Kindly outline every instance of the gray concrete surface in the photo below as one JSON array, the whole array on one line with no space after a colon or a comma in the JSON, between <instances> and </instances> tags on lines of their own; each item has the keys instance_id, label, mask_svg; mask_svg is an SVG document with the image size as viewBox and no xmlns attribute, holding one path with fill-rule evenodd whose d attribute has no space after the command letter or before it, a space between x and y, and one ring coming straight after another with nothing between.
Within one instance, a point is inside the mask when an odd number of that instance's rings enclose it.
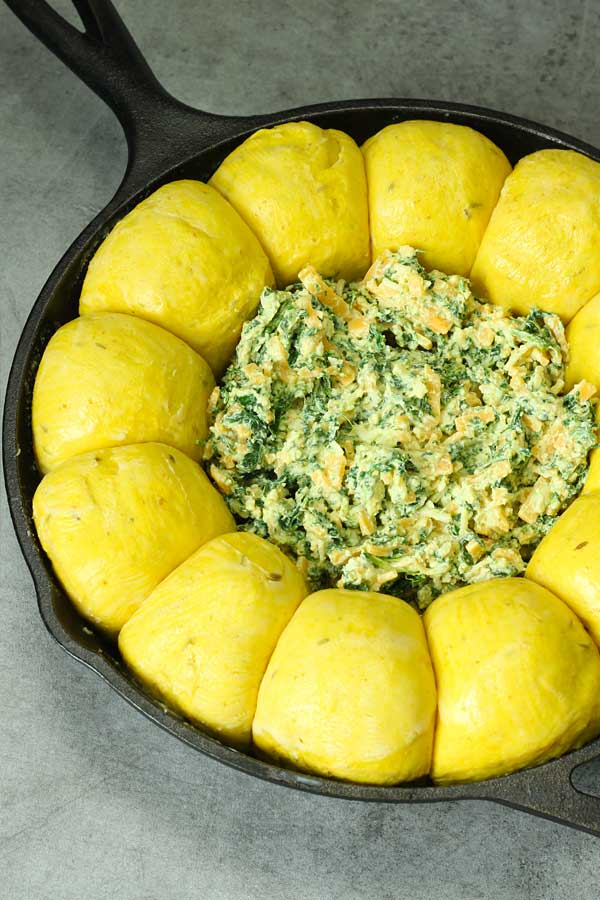
<instances>
[{"instance_id":1,"label":"gray concrete surface","mask_svg":"<svg viewBox=\"0 0 600 900\"><path fill-rule=\"evenodd\" d=\"M359 805L300 795L249 779L195 754L145 721L90 673L68 658L47 636L37 614L32 586L2 502L0 602L0 898L7 900L169 900L202 897L206 900L404 898L480 900L597 899L600 895L600 840L487 802L403 807ZM226 113L250 113L339 97L391 95L459 99L533 117L600 145L600 5L596 2L467 2L435 0L426 4L348 0L339 3L211 0L115 0L159 76L173 93L190 103ZM34 298L63 250L114 191L125 165L125 144L112 114L1 7L0 20L2 75L0 146L2 261L0 268L1 361L4 386L14 345ZM593 764L584 777L589 788L600 794L600 765Z\"/></svg>"}]
</instances>

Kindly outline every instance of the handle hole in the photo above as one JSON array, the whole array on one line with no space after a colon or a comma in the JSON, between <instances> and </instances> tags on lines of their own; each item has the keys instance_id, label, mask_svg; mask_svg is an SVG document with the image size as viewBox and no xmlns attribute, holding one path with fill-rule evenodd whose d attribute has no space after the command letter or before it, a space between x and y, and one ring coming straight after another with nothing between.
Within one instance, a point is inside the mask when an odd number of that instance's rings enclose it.
<instances>
[{"instance_id":1,"label":"handle hole","mask_svg":"<svg viewBox=\"0 0 600 900\"><path fill-rule=\"evenodd\" d=\"M48 0L48 5L58 14L63 18L82 35L84 34L84 24L74 4L73 0Z\"/></svg>"},{"instance_id":2,"label":"handle hole","mask_svg":"<svg viewBox=\"0 0 600 900\"><path fill-rule=\"evenodd\" d=\"M600 756L576 767L571 774L571 783L576 790L584 794L600 799Z\"/></svg>"}]
</instances>

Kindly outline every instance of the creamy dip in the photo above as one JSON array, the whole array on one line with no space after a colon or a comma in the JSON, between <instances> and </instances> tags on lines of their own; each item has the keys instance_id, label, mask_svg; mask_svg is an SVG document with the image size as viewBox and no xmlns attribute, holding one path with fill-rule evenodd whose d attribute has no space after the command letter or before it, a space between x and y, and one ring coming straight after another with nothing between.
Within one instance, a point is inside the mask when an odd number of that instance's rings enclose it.
<instances>
[{"instance_id":1,"label":"creamy dip","mask_svg":"<svg viewBox=\"0 0 600 900\"><path fill-rule=\"evenodd\" d=\"M287 290L264 289L257 315L244 326L234 359L210 401L211 428L204 455L211 475L241 526L271 540L298 561L313 587L334 585L394 593L425 607L435 596L458 585L522 573L535 546L582 487L589 452L596 440L592 402L593 386L583 382L562 395L568 350L560 318L536 309L522 318L474 297L467 278L423 269L413 248L406 247L378 258L360 284L324 279L309 265Z\"/></svg>"}]
</instances>

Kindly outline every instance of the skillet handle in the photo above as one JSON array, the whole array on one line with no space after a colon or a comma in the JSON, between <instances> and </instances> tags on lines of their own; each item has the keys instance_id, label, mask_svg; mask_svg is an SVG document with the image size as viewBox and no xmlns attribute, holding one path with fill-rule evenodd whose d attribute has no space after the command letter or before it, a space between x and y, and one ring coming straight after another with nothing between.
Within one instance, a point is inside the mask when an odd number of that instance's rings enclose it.
<instances>
[{"instance_id":1,"label":"skillet handle","mask_svg":"<svg viewBox=\"0 0 600 900\"><path fill-rule=\"evenodd\" d=\"M573 785L572 777L577 768L584 763L600 757L597 740L592 744L549 763L495 780L487 785L485 799L493 800L590 833L600 838L600 798L580 791Z\"/></svg>"},{"instance_id":2,"label":"skillet handle","mask_svg":"<svg viewBox=\"0 0 600 900\"><path fill-rule=\"evenodd\" d=\"M72 0L85 30L78 30L53 9L46 0L6 0L7 4L27 28L108 104L118 118L126 135L129 154L128 168L121 189L127 184L129 191L141 187L165 167L165 163L183 159L239 131L242 119L211 114L187 106L168 93L158 81L110 0Z\"/></svg>"}]
</instances>

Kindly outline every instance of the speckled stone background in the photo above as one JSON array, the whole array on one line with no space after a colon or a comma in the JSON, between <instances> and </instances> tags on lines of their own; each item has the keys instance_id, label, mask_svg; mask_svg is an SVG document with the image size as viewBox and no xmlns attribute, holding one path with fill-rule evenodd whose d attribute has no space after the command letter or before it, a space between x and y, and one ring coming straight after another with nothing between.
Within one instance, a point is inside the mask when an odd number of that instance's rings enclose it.
<instances>
[{"instance_id":1,"label":"speckled stone background","mask_svg":"<svg viewBox=\"0 0 600 900\"><path fill-rule=\"evenodd\" d=\"M3 497L2 510L0 601L0 897L10 900L189 900L409 898L456 900L597 900L600 895L600 840L509 809L482 802L396 807L355 804L298 794L247 778L194 753L140 717L93 675L68 658L48 637L37 615L32 584L14 538ZM600 3L573 0L569 3L433 0L428 3L290 0L170 0L115 0L148 59L169 90L188 103L225 113L251 113L337 98L397 96L459 100L533 117L600 145ZM113 115L2 7L0 14L1 91L0 164L2 255L0 268L1 364L4 385L16 341L31 305L56 259L117 187L125 165L125 144ZM581 783L600 795L600 763L581 774ZM56 9L69 11L69 0L55 0Z\"/></svg>"}]
</instances>

